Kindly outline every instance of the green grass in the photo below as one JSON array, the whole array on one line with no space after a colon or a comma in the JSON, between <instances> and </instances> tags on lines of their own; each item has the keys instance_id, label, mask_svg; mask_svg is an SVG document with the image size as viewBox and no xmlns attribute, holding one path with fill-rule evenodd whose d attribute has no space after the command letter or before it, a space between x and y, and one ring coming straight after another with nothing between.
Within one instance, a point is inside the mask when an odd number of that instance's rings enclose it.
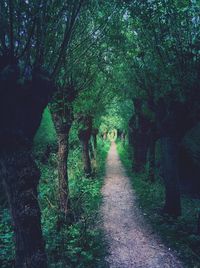
<instances>
[{"instance_id":1,"label":"green grass","mask_svg":"<svg viewBox=\"0 0 200 268\"><path fill-rule=\"evenodd\" d=\"M52 153L47 163L41 163L38 159L38 164L41 171L41 178L39 188L39 200L42 213L42 227L44 236L46 243L46 251L48 256L49 268L80 268L89 267L100 268L106 267L104 260L106 247L104 241L104 236L99 225L100 218L98 213L101 202L101 189L103 182L105 167L106 156L110 146L109 142L98 139L97 163L95 176L91 180L83 176L80 146L70 151L69 160L70 193L72 208L73 220L70 220L70 223L64 225L60 231L57 230L58 214L58 200L57 159L56 153ZM0 267L5 268L9 268L13 267L14 257L14 247L13 234L10 216L8 209L1 209L0 230Z\"/></svg>"},{"instance_id":2,"label":"green grass","mask_svg":"<svg viewBox=\"0 0 200 268\"><path fill-rule=\"evenodd\" d=\"M156 182L152 183L147 180L147 173L143 173L138 175L132 173L131 168L131 155L127 145L128 144L124 145L119 141L117 146L120 157L126 169L128 174L131 179L133 187L136 192L138 200L138 206L142 209L144 216L151 225L154 231L159 234L162 240L167 246L168 248L176 251L178 256L184 263L185 267L192 268L200 268L200 236L196 234L197 222L197 217L200 206L200 200L196 199L192 199L185 196L182 197L182 216L175 220L167 216L168 215L163 216L160 212L164 202L164 187L161 179L157 176Z\"/></svg>"},{"instance_id":3,"label":"green grass","mask_svg":"<svg viewBox=\"0 0 200 268\"><path fill-rule=\"evenodd\" d=\"M55 192L57 181L57 176L55 169L54 160L52 159L48 166L42 168L42 181L40 187L40 192L43 196L40 199L43 214L43 230L47 247L47 252L49 259L49 266L53 268L63 267L74 267L78 268L85 267L105 267L104 259L105 253L105 245L102 232L99 226L99 209L101 202L101 189L103 181L106 157L110 144L99 139L98 141L96 175L91 179L85 178L82 171L81 150L78 146L75 150L71 150L69 157L69 174L70 180L69 182L72 214L74 218L70 224L64 226L60 232L58 233L55 227L56 225L58 213L57 200L57 193ZM45 178L48 178L50 187L45 186Z\"/></svg>"}]
</instances>

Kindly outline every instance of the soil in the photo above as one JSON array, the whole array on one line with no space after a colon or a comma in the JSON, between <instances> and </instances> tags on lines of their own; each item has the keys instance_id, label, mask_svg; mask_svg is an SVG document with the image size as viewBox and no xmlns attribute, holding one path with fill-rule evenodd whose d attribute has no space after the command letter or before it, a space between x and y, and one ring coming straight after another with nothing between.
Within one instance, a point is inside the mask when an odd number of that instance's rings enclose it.
<instances>
[{"instance_id":1,"label":"soil","mask_svg":"<svg viewBox=\"0 0 200 268\"><path fill-rule=\"evenodd\" d=\"M136 196L133 189L120 160L116 148L116 144L113 142L110 149L107 160L105 183L102 189L103 201L101 209L103 220L103 226L108 247L108 255L106 259L109 267L118 268L127 268L131 267L138 268L183 268L183 266L172 251L165 246L153 232L151 228L145 220L145 217L139 208L137 203Z\"/></svg>"}]
</instances>

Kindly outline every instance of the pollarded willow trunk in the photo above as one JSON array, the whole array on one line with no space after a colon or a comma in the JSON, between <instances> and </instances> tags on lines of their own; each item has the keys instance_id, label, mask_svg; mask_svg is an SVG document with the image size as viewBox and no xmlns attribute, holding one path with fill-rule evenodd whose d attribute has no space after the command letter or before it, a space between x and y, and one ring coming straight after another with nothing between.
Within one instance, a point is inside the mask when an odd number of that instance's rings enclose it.
<instances>
[{"instance_id":1,"label":"pollarded willow trunk","mask_svg":"<svg viewBox=\"0 0 200 268\"><path fill-rule=\"evenodd\" d=\"M161 150L161 157L164 183L165 187L165 203L163 211L174 217L181 215L181 202L179 180L179 176L178 157L179 149L178 145L182 135L182 128L181 123L182 119L182 115L184 115L184 109L182 109L182 105L174 99L176 99L173 95L168 98L161 98L157 105L156 118L157 116L157 131L160 138Z\"/></svg>"},{"instance_id":2,"label":"pollarded willow trunk","mask_svg":"<svg viewBox=\"0 0 200 268\"><path fill-rule=\"evenodd\" d=\"M150 182L154 182L155 180L155 172L156 156L156 138L157 140L156 133L156 127L155 122L152 122L151 127L150 133L149 136L149 172L148 177Z\"/></svg>"},{"instance_id":3,"label":"pollarded willow trunk","mask_svg":"<svg viewBox=\"0 0 200 268\"><path fill-rule=\"evenodd\" d=\"M133 171L137 173L144 171L145 165L147 161L147 157L149 142L148 144L149 138L146 132L148 131L142 128L142 129L137 128L133 125L130 132L129 137L129 142L132 147L133 151L133 164L132 162Z\"/></svg>"},{"instance_id":4,"label":"pollarded willow trunk","mask_svg":"<svg viewBox=\"0 0 200 268\"><path fill-rule=\"evenodd\" d=\"M92 171L90 155L89 150L89 144L92 133L92 118L89 116L82 118L83 126L84 128L79 130L79 138L81 143L82 149L82 157L84 169L84 172L87 178L92 176Z\"/></svg>"},{"instance_id":5,"label":"pollarded willow trunk","mask_svg":"<svg viewBox=\"0 0 200 268\"><path fill-rule=\"evenodd\" d=\"M133 146L133 171L137 173L144 171L145 165L147 161L147 155L149 143L150 124L150 120L143 114L142 107L142 101L139 99L135 99L134 102L135 113L132 117L129 123L129 132L131 136L129 140Z\"/></svg>"},{"instance_id":6,"label":"pollarded willow trunk","mask_svg":"<svg viewBox=\"0 0 200 268\"><path fill-rule=\"evenodd\" d=\"M152 138L150 142L149 149L149 181L154 182L155 180L155 158L156 160L155 152L156 142L154 138Z\"/></svg>"},{"instance_id":7,"label":"pollarded willow trunk","mask_svg":"<svg viewBox=\"0 0 200 268\"><path fill-rule=\"evenodd\" d=\"M0 174L4 181L9 202L15 238L16 262L15 267L18 268L43 268L47 267L47 261L44 242L42 235L40 210L38 202L37 189L40 177L39 171L31 155L31 149L36 132L40 124L43 112L55 88L45 72L38 69L33 71L31 79L23 84L19 83L20 75L20 69L17 63L13 65L6 63L6 56L4 59L0 58L0 113Z\"/></svg>"},{"instance_id":8,"label":"pollarded willow trunk","mask_svg":"<svg viewBox=\"0 0 200 268\"><path fill-rule=\"evenodd\" d=\"M179 184L178 163L178 148L177 143L175 138L171 137L161 137L162 162L163 174L165 186L165 199L164 212L172 216L176 217L181 215L181 206L180 195Z\"/></svg>"},{"instance_id":9,"label":"pollarded willow trunk","mask_svg":"<svg viewBox=\"0 0 200 268\"><path fill-rule=\"evenodd\" d=\"M93 146L94 150L93 148L94 156L95 161L97 157L97 141L98 129L93 129L92 133L93 139Z\"/></svg>"},{"instance_id":10,"label":"pollarded willow trunk","mask_svg":"<svg viewBox=\"0 0 200 268\"><path fill-rule=\"evenodd\" d=\"M147 157L148 147L147 139L146 135L144 135L137 133L137 137L134 143L134 161L133 166L134 172L139 173L144 171L145 165L147 161Z\"/></svg>"},{"instance_id":11,"label":"pollarded willow trunk","mask_svg":"<svg viewBox=\"0 0 200 268\"><path fill-rule=\"evenodd\" d=\"M91 177L92 170L91 166L91 162L89 152L89 140L87 139L83 139L81 140L82 148L82 158L83 160L84 170L86 177Z\"/></svg>"},{"instance_id":12,"label":"pollarded willow trunk","mask_svg":"<svg viewBox=\"0 0 200 268\"><path fill-rule=\"evenodd\" d=\"M68 166L67 164L68 160L69 148L69 130L68 130L64 133L58 133L58 171L59 191L59 207L61 212L65 217L70 207L69 188L68 170Z\"/></svg>"},{"instance_id":13,"label":"pollarded willow trunk","mask_svg":"<svg viewBox=\"0 0 200 268\"><path fill-rule=\"evenodd\" d=\"M61 222L59 219L59 226L63 219L63 215L65 220L70 208L70 196L69 189L68 166L69 144L69 135L74 118L73 115L73 107L72 103L77 96L77 92L74 86L73 81L68 80L67 84L63 87L58 89L53 99L51 107L50 107L54 124L56 130L58 141L58 180L59 202L59 207L61 214Z\"/></svg>"},{"instance_id":14,"label":"pollarded willow trunk","mask_svg":"<svg viewBox=\"0 0 200 268\"><path fill-rule=\"evenodd\" d=\"M57 135L58 141L58 181L59 203L59 207L61 214L62 215L66 218L68 212L70 208L69 186L68 170L68 166L69 144L69 134L72 124L73 120L72 119L72 110L68 108L67 110L66 108L66 118L63 119L63 114L58 111L59 112L52 111L52 115Z\"/></svg>"},{"instance_id":15,"label":"pollarded willow trunk","mask_svg":"<svg viewBox=\"0 0 200 268\"><path fill-rule=\"evenodd\" d=\"M197 234L200 235L200 212L198 213L197 226Z\"/></svg>"},{"instance_id":16,"label":"pollarded willow trunk","mask_svg":"<svg viewBox=\"0 0 200 268\"><path fill-rule=\"evenodd\" d=\"M25 148L21 148L18 150L5 152L0 155L0 175L4 180L9 201L14 228L15 236L16 258L15 268L43 268L47 267L47 260L45 252L45 244L42 236L41 223L41 215L37 197L37 189L40 177L40 173L31 155L31 152Z\"/></svg>"}]
</instances>

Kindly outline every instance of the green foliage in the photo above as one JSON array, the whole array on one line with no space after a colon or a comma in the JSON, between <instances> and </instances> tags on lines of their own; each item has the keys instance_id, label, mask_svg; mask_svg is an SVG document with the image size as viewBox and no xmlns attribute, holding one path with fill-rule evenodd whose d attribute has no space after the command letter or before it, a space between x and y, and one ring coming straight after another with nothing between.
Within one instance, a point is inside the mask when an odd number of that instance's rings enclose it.
<instances>
[{"instance_id":1,"label":"green foliage","mask_svg":"<svg viewBox=\"0 0 200 268\"><path fill-rule=\"evenodd\" d=\"M98 146L97 159L93 160L95 177L92 181L84 177L80 145L77 136L80 128L85 129L83 117L91 116L93 128L99 129L100 134L115 129L125 132L129 130L129 121L134 112L133 102L136 98L142 101L142 113L151 123L156 121L155 108L159 98L164 98L168 105L173 100L191 103L191 122L199 112L199 98L195 97L199 87L200 46L199 1L140 1L136 0L112 1L85 1L79 0L49 1L24 1L19 5L17 0L10 1L6 0L0 4L1 8L0 24L3 28L0 44L1 55L7 56L8 48L10 53L9 61L13 62L14 53L20 60L21 78L19 84L31 79L34 66L46 68L59 89L55 95L51 105L51 111L58 113L57 122L60 131L73 123L70 133L70 149L68 162L71 209L67 224L60 228L58 213L58 183L56 146L57 140L55 128L48 107L44 112L41 124L34 141L34 151L42 176L39 189L39 199L42 210L42 224L50 266L55 267L100 267L103 253L102 233L98 227L98 210L101 199L100 192L105 161L109 143L98 138ZM151 185L147 180L147 173L134 176L133 183L138 194L140 205L152 222L168 243L179 250L195 265L199 248L199 238L191 232L197 212L198 201L183 197L184 209L184 216L176 221L161 217L155 209L161 207L164 197L164 188L160 179ZM5 267L11 266L13 259L13 234L8 211L3 209L0 224L0 266ZM186 148L199 165L199 137L192 131L185 138ZM130 155L120 143L118 148L126 168L131 169ZM6 75L10 68L5 68L2 73Z\"/></svg>"},{"instance_id":2,"label":"green foliage","mask_svg":"<svg viewBox=\"0 0 200 268\"><path fill-rule=\"evenodd\" d=\"M42 228L46 243L46 247L49 263L49 267L104 267L105 246L102 231L100 228L100 220L98 211L101 201L101 189L103 181L105 162L110 143L98 138L97 158L96 177L93 179L88 179L83 176L81 156L81 151L79 145L76 149L72 148L77 145L76 131L74 130L71 135L70 141L71 147L68 166L69 166L71 209L68 221L60 230L58 225L59 219L58 210L58 189L57 166L57 154L52 152L46 164L45 164L38 159L37 163L41 171L41 179L39 187L39 198L42 214ZM11 267L14 260L14 243L10 215L7 209L1 210L0 233L0 266L3 268ZM42 151L43 145L36 148ZM36 152L36 155L41 155L41 152ZM44 141L42 137L42 142Z\"/></svg>"},{"instance_id":3,"label":"green foliage","mask_svg":"<svg viewBox=\"0 0 200 268\"><path fill-rule=\"evenodd\" d=\"M47 243L47 250L51 267L64 267L68 265L70 267L103 267L103 257L105 253L104 247L105 248L102 236L102 232L99 225L100 221L98 213L98 209L101 201L101 196L100 192L102 184L102 179L105 160L110 143L104 144L101 139L98 139L98 160L99 166L97 167L98 173L95 179L91 180L83 177L80 160L80 149L71 151L69 162L70 172L70 190L72 222L67 227L66 225L58 232L57 227L57 211L55 187L56 187L56 174L52 176L52 171L48 169L46 174L45 170L43 170L43 181L40 192L43 192L43 203L42 208L43 214L43 227L45 236ZM48 173L51 180L48 188L44 183L44 179ZM51 194L48 198L44 199L46 194ZM50 205L48 200L51 200L52 204ZM49 188L52 189L50 193Z\"/></svg>"},{"instance_id":4,"label":"green foliage","mask_svg":"<svg viewBox=\"0 0 200 268\"><path fill-rule=\"evenodd\" d=\"M39 147L46 147L46 146L51 144L51 145L56 143L57 140L56 133L52 119L51 114L48 108L46 108L43 114L43 115L40 127L39 128L34 139L34 143L35 151L38 151L42 149L42 148Z\"/></svg>"},{"instance_id":5,"label":"green foliage","mask_svg":"<svg viewBox=\"0 0 200 268\"><path fill-rule=\"evenodd\" d=\"M63 267L67 266L72 267L100 267L103 260L104 253L104 244L102 240L102 234L99 225L98 209L101 201L101 196L100 191L102 184L102 178L104 167L105 158L107 154L109 144L104 144L100 138L98 141L98 160L99 166L97 167L98 173L96 179L91 180L83 177L81 166L81 153L80 148L70 151L69 162L70 185L72 222L67 226L63 227L58 233L57 226L57 195L55 190L57 187L56 174L55 169L52 165L53 158L51 159L48 167L42 169L43 176L40 191L42 193L41 200L43 214L43 227L44 233L47 243L47 250L51 267ZM48 188L44 181L44 180L48 175ZM71 143L75 143L75 139L71 137ZM52 170L48 168L51 166Z\"/></svg>"},{"instance_id":6,"label":"green foliage","mask_svg":"<svg viewBox=\"0 0 200 268\"><path fill-rule=\"evenodd\" d=\"M127 169L128 174L132 179L132 183L133 187L136 192L138 199L138 205L142 210L145 218L152 226L154 231L160 235L164 243L168 246L169 250L174 249L185 264L185 267L192 268L199 267L200 263L199 253L200 251L200 237L195 233L197 221L197 217L199 210L200 200L196 199L192 199L185 196L182 197L182 204L183 210L182 217L175 220L171 218L166 215L161 215L161 208L163 207L164 199L164 187L162 181L158 176L155 183L148 182L148 175L144 173L138 175L131 173L131 161L130 152L128 148L128 143L124 146L120 141L117 147L122 161Z\"/></svg>"}]
</instances>

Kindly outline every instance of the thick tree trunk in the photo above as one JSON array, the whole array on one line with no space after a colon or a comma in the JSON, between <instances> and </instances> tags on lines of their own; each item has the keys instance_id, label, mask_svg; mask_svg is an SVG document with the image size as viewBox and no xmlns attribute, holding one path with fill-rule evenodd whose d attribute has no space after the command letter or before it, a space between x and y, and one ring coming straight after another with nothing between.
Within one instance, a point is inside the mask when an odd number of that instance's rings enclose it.
<instances>
[{"instance_id":1,"label":"thick tree trunk","mask_svg":"<svg viewBox=\"0 0 200 268\"><path fill-rule=\"evenodd\" d=\"M148 144L147 143L145 139L144 140L139 137L139 138L135 144L134 149L134 172L139 173L139 172L143 172L144 170L147 159Z\"/></svg>"},{"instance_id":2,"label":"thick tree trunk","mask_svg":"<svg viewBox=\"0 0 200 268\"><path fill-rule=\"evenodd\" d=\"M40 174L38 169L31 155L31 148L35 134L41 122L42 114L52 95L55 89L54 85L45 72L38 68L32 72L32 81L26 81L26 77L20 77L21 72L16 59L16 64L12 65L6 62L7 56L0 58L0 123L0 175L3 179L5 184L9 202L14 230L15 237L16 259L16 268L47 267L47 259L45 253L45 247L41 229L40 214L40 210L37 199L37 187L39 182ZM18 83L20 78L25 78L24 84Z\"/></svg>"},{"instance_id":3,"label":"thick tree trunk","mask_svg":"<svg viewBox=\"0 0 200 268\"><path fill-rule=\"evenodd\" d=\"M58 171L59 191L59 206L61 214L62 214L66 217L68 211L70 207L69 191L68 178L68 171L67 164L69 149L68 143L69 135L69 131L66 132L68 133L58 133Z\"/></svg>"},{"instance_id":4,"label":"thick tree trunk","mask_svg":"<svg viewBox=\"0 0 200 268\"><path fill-rule=\"evenodd\" d=\"M164 212L176 217L181 215L181 202L180 197L178 167L178 148L176 140L172 137L162 137L161 139L162 161L163 172L165 187L165 199Z\"/></svg>"},{"instance_id":5,"label":"thick tree trunk","mask_svg":"<svg viewBox=\"0 0 200 268\"><path fill-rule=\"evenodd\" d=\"M8 153L2 153L0 156L0 174L3 179L5 184L10 206L15 235L16 261L15 268L43 268L47 267L47 260L45 252L45 244L42 236L41 223L40 225L41 215L39 205L37 199L37 188L39 181L40 173L31 155L30 151L23 148L23 150L11 151Z\"/></svg>"}]
</instances>

